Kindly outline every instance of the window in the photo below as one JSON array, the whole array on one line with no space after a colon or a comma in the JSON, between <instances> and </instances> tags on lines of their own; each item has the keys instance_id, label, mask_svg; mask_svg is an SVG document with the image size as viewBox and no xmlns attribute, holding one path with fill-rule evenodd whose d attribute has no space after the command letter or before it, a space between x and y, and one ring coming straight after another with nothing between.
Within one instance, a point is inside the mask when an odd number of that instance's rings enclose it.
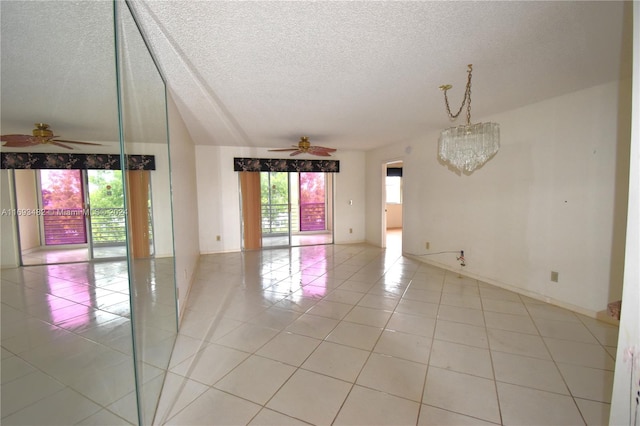
<instances>
[{"instance_id":1,"label":"window","mask_svg":"<svg viewBox=\"0 0 640 426\"><path fill-rule=\"evenodd\" d=\"M393 204L402 204L402 177L398 176L386 176L386 203Z\"/></svg>"}]
</instances>

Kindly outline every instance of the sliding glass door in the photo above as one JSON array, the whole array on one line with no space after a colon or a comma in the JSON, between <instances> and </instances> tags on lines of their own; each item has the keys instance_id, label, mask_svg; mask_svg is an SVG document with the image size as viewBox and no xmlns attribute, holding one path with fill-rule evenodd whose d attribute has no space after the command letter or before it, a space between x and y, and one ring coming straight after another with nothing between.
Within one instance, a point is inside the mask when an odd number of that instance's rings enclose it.
<instances>
[{"instance_id":1,"label":"sliding glass door","mask_svg":"<svg viewBox=\"0 0 640 426\"><path fill-rule=\"evenodd\" d=\"M299 230L302 232L307 231L327 231L326 215L327 211L327 206L325 184L325 174L321 173L299 173L299 213L300 221Z\"/></svg>"},{"instance_id":2,"label":"sliding glass door","mask_svg":"<svg viewBox=\"0 0 640 426\"><path fill-rule=\"evenodd\" d=\"M97 259L121 259L126 257L126 221L122 175L121 170L91 170L44 169L16 171L16 180L25 183L21 186L22 196L17 197L18 206L25 211L31 210L35 213L18 222L21 241L22 265L51 264L81 262ZM29 199L29 194L33 194L33 204Z\"/></svg>"},{"instance_id":3,"label":"sliding glass door","mask_svg":"<svg viewBox=\"0 0 640 426\"><path fill-rule=\"evenodd\" d=\"M291 221L292 217L291 212L290 193L289 172L260 172L261 200L261 215L262 247L288 247L291 243Z\"/></svg>"},{"instance_id":4,"label":"sliding glass door","mask_svg":"<svg viewBox=\"0 0 640 426\"><path fill-rule=\"evenodd\" d=\"M333 244L333 220L332 216L333 196L333 177L331 173L308 172L241 172L240 181L242 199L243 249L248 250L263 248L284 247L326 244Z\"/></svg>"},{"instance_id":5,"label":"sliding glass door","mask_svg":"<svg viewBox=\"0 0 640 426\"><path fill-rule=\"evenodd\" d=\"M91 257L95 259L116 258L124 258L126 254L126 218L124 206L124 196L122 176L122 170L87 170L88 205L90 213L88 223L90 230L90 243Z\"/></svg>"},{"instance_id":6,"label":"sliding glass door","mask_svg":"<svg viewBox=\"0 0 640 426\"><path fill-rule=\"evenodd\" d=\"M292 208L296 213L297 220L296 225L292 230L292 246L298 246L328 244L333 243L333 174L329 173L307 172L292 173L297 193L297 197Z\"/></svg>"}]
</instances>

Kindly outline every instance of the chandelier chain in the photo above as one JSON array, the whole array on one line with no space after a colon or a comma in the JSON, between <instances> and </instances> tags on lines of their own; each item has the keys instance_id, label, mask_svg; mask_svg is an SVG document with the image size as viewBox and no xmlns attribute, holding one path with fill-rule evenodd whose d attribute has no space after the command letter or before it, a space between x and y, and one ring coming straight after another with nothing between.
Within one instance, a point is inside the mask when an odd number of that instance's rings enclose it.
<instances>
[{"instance_id":1,"label":"chandelier chain","mask_svg":"<svg viewBox=\"0 0 640 426\"><path fill-rule=\"evenodd\" d=\"M468 80L466 92L467 106L467 125L471 125L471 70L470 68L468 76Z\"/></svg>"},{"instance_id":2,"label":"chandelier chain","mask_svg":"<svg viewBox=\"0 0 640 426\"><path fill-rule=\"evenodd\" d=\"M453 87L450 85L444 85L439 87L444 91L445 103L447 112L449 116L452 120L456 119L460 114L467 103L467 125L471 124L471 88L472 68L472 64L468 64L468 78L464 95L462 103L457 113L456 114L452 114L447 94L447 90Z\"/></svg>"}]
</instances>

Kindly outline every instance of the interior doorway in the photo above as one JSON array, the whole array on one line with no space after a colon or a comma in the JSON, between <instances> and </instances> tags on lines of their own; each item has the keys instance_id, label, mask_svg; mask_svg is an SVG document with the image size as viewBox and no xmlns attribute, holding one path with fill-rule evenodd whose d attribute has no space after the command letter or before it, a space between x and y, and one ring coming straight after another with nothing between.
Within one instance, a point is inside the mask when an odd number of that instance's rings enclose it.
<instances>
[{"instance_id":1,"label":"interior doorway","mask_svg":"<svg viewBox=\"0 0 640 426\"><path fill-rule=\"evenodd\" d=\"M18 226L21 260L21 265L35 265L84 262L93 260L124 259L127 253L126 216L124 205L123 178L121 170L96 170L54 169L26 170L14 170L17 210L25 214L18 214Z\"/></svg>"},{"instance_id":2,"label":"interior doorway","mask_svg":"<svg viewBox=\"0 0 640 426\"><path fill-rule=\"evenodd\" d=\"M403 215L403 176L402 171L403 161L395 161L384 164L383 169L383 195L382 199L383 205L383 221L382 246L390 250L402 251Z\"/></svg>"},{"instance_id":3,"label":"interior doorway","mask_svg":"<svg viewBox=\"0 0 640 426\"><path fill-rule=\"evenodd\" d=\"M243 249L290 247L333 243L333 177L332 173L310 172L244 172L248 173L257 173L253 176L259 177L259 195L251 188L257 185L257 179L249 179L249 176L240 176L242 197L243 235ZM259 197L259 211L252 205L258 202ZM250 214L253 210L257 214Z\"/></svg>"}]
</instances>

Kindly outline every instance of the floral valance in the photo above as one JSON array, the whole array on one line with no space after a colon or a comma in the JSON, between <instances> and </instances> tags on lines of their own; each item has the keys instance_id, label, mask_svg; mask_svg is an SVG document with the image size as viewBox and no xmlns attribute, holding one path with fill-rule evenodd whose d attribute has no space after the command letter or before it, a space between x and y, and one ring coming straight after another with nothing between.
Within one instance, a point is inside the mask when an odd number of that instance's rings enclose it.
<instances>
[{"instance_id":1,"label":"floral valance","mask_svg":"<svg viewBox=\"0 0 640 426\"><path fill-rule=\"evenodd\" d=\"M122 169L121 164L121 158L119 154L66 154L1 152L0 157L1 164L0 168L5 169L105 169L118 170ZM126 155L127 162L126 169L131 170L155 170L155 157L152 155Z\"/></svg>"},{"instance_id":2,"label":"floral valance","mask_svg":"<svg viewBox=\"0 0 640 426\"><path fill-rule=\"evenodd\" d=\"M314 160L292 159L274 159L252 158L234 158L234 171L243 171L258 172L262 171L283 172L316 172L335 173L339 172L339 160Z\"/></svg>"}]
</instances>

